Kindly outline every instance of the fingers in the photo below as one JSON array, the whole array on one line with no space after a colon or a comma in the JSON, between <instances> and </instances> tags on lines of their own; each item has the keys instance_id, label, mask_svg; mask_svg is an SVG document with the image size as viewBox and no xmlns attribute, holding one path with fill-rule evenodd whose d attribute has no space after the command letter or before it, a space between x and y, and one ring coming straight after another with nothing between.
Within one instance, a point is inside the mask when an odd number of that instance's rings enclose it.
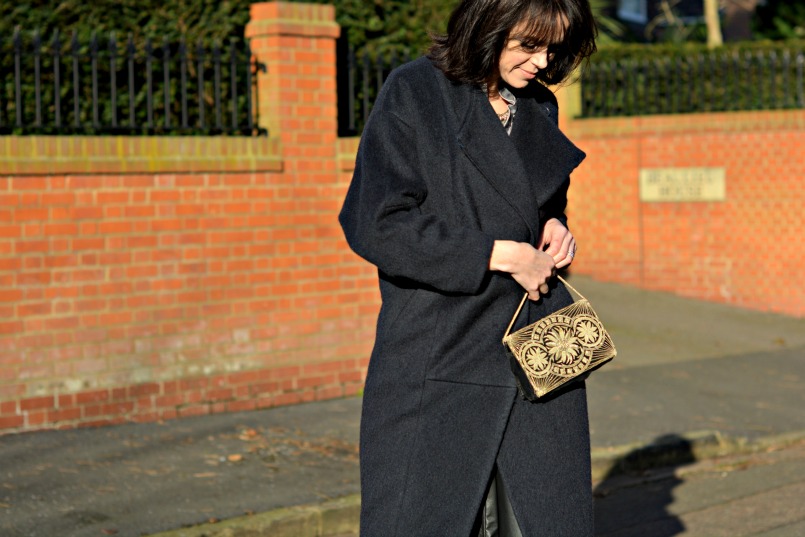
<instances>
[{"instance_id":1,"label":"fingers","mask_svg":"<svg viewBox=\"0 0 805 537\"><path fill-rule=\"evenodd\" d=\"M557 268L562 268L571 264L576 253L577 247L575 239L572 234L568 233L558 254L554 258Z\"/></svg>"},{"instance_id":2,"label":"fingers","mask_svg":"<svg viewBox=\"0 0 805 537\"><path fill-rule=\"evenodd\" d=\"M537 247L540 251L545 251L547 246L549 247L556 238L554 235L555 227L555 222L552 220L548 220L544 225L541 230L539 239Z\"/></svg>"},{"instance_id":3,"label":"fingers","mask_svg":"<svg viewBox=\"0 0 805 537\"><path fill-rule=\"evenodd\" d=\"M554 260L557 265L561 262L565 261L571 251L571 245L574 241L572 234L568 232L563 238L558 250L554 256Z\"/></svg>"},{"instance_id":4,"label":"fingers","mask_svg":"<svg viewBox=\"0 0 805 537\"><path fill-rule=\"evenodd\" d=\"M552 257L557 262L563 260L566 256L568 241L572 239L572 235L567 228L556 219L552 219L546 224L541 237L539 248Z\"/></svg>"},{"instance_id":5,"label":"fingers","mask_svg":"<svg viewBox=\"0 0 805 537\"><path fill-rule=\"evenodd\" d=\"M556 266L551 266L549 273L544 274L541 278L538 278L534 287L529 290L529 297L531 300L538 301L543 295L547 295L550 291L549 281L555 276L556 270Z\"/></svg>"},{"instance_id":6,"label":"fingers","mask_svg":"<svg viewBox=\"0 0 805 537\"><path fill-rule=\"evenodd\" d=\"M538 301L542 296L547 295L550 291L550 286L547 279L541 283L534 289L528 291L529 299L533 301Z\"/></svg>"},{"instance_id":7,"label":"fingers","mask_svg":"<svg viewBox=\"0 0 805 537\"><path fill-rule=\"evenodd\" d=\"M518 254L514 259L513 264L516 270L509 271L514 279L527 291L531 300L538 301L544 295L550 292L549 281L556 273L556 264L553 257L525 243L519 243L520 245L517 249ZM490 260L490 266L497 266L494 262Z\"/></svg>"},{"instance_id":8,"label":"fingers","mask_svg":"<svg viewBox=\"0 0 805 537\"><path fill-rule=\"evenodd\" d=\"M528 291L529 299L533 301L539 301L543 295L547 295L550 290L549 286L547 282L546 282L539 285L536 289Z\"/></svg>"},{"instance_id":9,"label":"fingers","mask_svg":"<svg viewBox=\"0 0 805 537\"><path fill-rule=\"evenodd\" d=\"M549 255L555 259L562 249L563 243L562 237L557 234L557 236L551 237L549 241L546 241L548 246L544 251ZM544 246L540 249L544 248Z\"/></svg>"}]
</instances>

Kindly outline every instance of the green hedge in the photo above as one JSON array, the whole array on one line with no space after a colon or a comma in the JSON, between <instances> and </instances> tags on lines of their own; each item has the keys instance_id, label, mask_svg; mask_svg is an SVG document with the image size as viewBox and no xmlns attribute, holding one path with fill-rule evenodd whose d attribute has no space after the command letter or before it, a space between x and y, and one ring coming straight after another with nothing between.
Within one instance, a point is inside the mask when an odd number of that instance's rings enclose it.
<instances>
[{"instance_id":1,"label":"green hedge","mask_svg":"<svg viewBox=\"0 0 805 537\"><path fill-rule=\"evenodd\" d=\"M205 42L225 41L231 38L242 38L249 16L250 0L177 0L173 1L157 0L36 0L25 2L14 0L0 0L0 39L9 39L17 27L30 32L37 30L49 39L57 30L66 36L77 30L81 42L88 41L94 31L100 36L113 31L124 38L131 33L138 48L142 48L147 38L160 43L164 38L175 43L183 36L190 42L201 40Z\"/></svg>"},{"instance_id":2,"label":"green hedge","mask_svg":"<svg viewBox=\"0 0 805 537\"><path fill-rule=\"evenodd\" d=\"M591 61L598 63L616 60L650 60L658 57L669 58L682 58L700 54L705 54L711 51L720 54L738 52L778 51L797 49L805 50L805 40L784 40L782 41L749 41L729 43L715 49L710 49L703 43L628 44L606 45L599 45L598 50L592 57Z\"/></svg>"},{"instance_id":3,"label":"green hedge","mask_svg":"<svg viewBox=\"0 0 805 537\"><path fill-rule=\"evenodd\" d=\"M711 51L699 44L628 45L601 48L582 73L582 117L595 117L706 112L719 111L803 108L803 56L805 41L784 41L780 42L751 42L728 45Z\"/></svg>"}]
</instances>

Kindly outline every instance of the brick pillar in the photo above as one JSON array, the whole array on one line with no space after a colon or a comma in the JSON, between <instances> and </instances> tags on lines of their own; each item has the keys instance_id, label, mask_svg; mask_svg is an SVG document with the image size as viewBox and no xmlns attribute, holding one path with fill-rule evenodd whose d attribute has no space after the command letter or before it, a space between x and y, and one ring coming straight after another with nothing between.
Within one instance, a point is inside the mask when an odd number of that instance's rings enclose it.
<instances>
[{"instance_id":1,"label":"brick pillar","mask_svg":"<svg viewBox=\"0 0 805 537\"><path fill-rule=\"evenodd\" d=\"M246 28L246 35L251 41L251 46L256 58L267 66L267 72L258 75L258 109L260 126L268 129L269 136L280 138L288 172L299 171L300 159L304 159L307 167L318 158L334 159L337 134L336 71L336 41L341 29L335 22L334 6L281 2L254 3L250 10L251 19Z\"/></svg>"},{"instance_id":2,"label":"brick pillar","mask_svg":"<svg viewBox=\"0 0 805 537\"><path fill-rule=\"evenodd\" d=\"M290 389L273 399L273 405L356 394L360 390L373 339L377 307L376 273L372 267L349 252L337 219L347 185L338 161L337 110L336 40L340 34L333 6L284 2L252 3L246 32L257 60L267 65L267 72L258 75L258 102L259 122L278 143L282 157L282 172L258 179L270 183L272 194L264 208L276 225L263 236L274 253L264 267L258 266L271 281L269 298L277 304L270 317L285 342L274 342L272 358L294 371ZM361 306L374 314L361 312Z\"/></svg>"}]
</instances>

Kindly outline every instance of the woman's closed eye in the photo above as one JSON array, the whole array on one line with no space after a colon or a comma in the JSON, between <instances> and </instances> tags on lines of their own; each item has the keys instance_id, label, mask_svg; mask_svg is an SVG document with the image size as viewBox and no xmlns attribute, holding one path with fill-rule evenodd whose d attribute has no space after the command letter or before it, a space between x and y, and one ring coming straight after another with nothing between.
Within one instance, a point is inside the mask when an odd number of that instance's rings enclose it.
<instances>
[{"instance_id":1,"label":"woman's closed eye","mask_svg":"<svg viewBox=\"0 0 805 537\"><path fill-rule=\"evenodd\" d=\"M545 45L535 42L524 40L519 40L519 49L525 53L530 54L546 53L548 61L552 61L556 54L556 52L559 47L558 45Z\"/></svg>"},{"instance_id":2,"label":"woman's closed eye","mask_svg":"<svg viewBox=\"0 0 805 537\"><path fill-rule=\"evenodd\" d=\"M520 41L520 48L524 51L529 53L533 53L540 52L548 47L539 44L526 41Z\"/></svg>"}]
</instances>

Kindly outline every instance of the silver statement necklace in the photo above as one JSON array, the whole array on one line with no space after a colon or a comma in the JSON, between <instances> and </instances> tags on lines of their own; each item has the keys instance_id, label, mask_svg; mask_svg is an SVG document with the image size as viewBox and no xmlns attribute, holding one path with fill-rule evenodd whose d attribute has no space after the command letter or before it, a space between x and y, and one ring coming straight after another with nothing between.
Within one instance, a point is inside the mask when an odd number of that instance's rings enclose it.
<instances>
[{"instance_id":1,"label":"silver statement necklace","mask_svg":"<svg viewBox=\"0 0 805 537\"><path fill-rule=\"evenodd\" d=\"M506 109L504 112L500 113L495 112L498 117L504 127L508 124L512 114L512 110L509 101L506 99L499 93L498 96L506 105ZM487 90L487 86L485 83L482 87L485 93Z\"/></svg>"}]
</instances>

